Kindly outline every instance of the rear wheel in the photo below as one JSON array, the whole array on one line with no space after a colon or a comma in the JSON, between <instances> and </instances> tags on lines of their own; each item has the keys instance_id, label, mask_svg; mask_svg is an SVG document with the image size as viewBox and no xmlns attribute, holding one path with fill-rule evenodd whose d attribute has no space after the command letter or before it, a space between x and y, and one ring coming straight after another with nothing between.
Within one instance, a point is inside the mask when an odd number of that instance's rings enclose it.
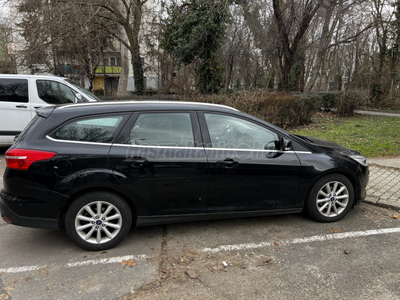
<instances>
[{"instance_id":1,"label":"rear wheel","mask_svg":"<svg viewBox=\"0 0 400 300\"><path fill-rule=\"evenodd\" d=\"M132 218L131 211L127 203L121 198L114 194L106 192L91 192L78 197L71 205L67 211L65 223L66 231L71 240L84 249L94 251L98 251L108 249L114 247L125 238L131 228Z\"/></svg>"},{"instance_id":2,"label":"rear wheel","mask_svg":"<svg viewBox=\"0 0 400 300\"><path fill-rule=\"evenodd\" d=\"M311 190L306 203L306 210L313 219L320 222L333 222L342 219L352 207L354 200L354 189L348 178L339 174L332 174L324 177L317 181Z\"/></svg>"}]
</instances>

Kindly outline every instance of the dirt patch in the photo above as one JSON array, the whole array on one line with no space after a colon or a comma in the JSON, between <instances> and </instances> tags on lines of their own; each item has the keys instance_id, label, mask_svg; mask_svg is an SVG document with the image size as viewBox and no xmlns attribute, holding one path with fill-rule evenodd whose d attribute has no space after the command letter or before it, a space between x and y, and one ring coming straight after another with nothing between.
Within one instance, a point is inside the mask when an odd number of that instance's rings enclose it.
<instances>
[{"instance_id":1,"label":"dirt patch","mask_svg":"<svg viewBox=\"0 0 400 300\"><path fill-rule=\"evenodd\" d=\"M279 271L279 266L272 255L256 255L248 253L220 253L214 254L190 251L187 249L178 254L166 255L161 255L158 261L154 260L153 263L158 263L160 267L155 282L140 288L130 295L121 298L125 300L132 299L180 299L183 297L193 299L207 299L211 298L222 299L238 299L237 293L241 291L232 290L232 282L237 282L236 286L240 289L240 283L244 283L244 277L246 277L256 269L261 269ZM226 282L230 281L230 290L227 290ZM248 295L250 299L255 295Z\"/></svg>"}]
</instances>

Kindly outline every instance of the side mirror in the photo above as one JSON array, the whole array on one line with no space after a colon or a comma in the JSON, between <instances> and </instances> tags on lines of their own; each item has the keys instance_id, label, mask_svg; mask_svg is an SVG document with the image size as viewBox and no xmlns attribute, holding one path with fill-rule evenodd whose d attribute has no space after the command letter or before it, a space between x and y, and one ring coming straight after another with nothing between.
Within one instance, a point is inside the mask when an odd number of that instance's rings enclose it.
<instances>
[{"instance_id":1,"label":"side mirror","mask_svg":"<svg viewBox=\"0 0 400 300\"><path fill-rule=\"evenodd\" d=\"M281 150L284 151L288 151L292 149L292 143L291 141L287 139L282 137L281 140L281 148L282 146Z\"/></svg>"},{"instance_id":2,"label":"side mirror","mask_svg":"<svg viewBox=\"0 0 400 300\"><path fill-rule=\"evenodd\" d=\"M76 96L75 97L77 101L75 102L78 103L82 102L82 95L78 93L74 95Z\"/></svg>"}]
</instances>

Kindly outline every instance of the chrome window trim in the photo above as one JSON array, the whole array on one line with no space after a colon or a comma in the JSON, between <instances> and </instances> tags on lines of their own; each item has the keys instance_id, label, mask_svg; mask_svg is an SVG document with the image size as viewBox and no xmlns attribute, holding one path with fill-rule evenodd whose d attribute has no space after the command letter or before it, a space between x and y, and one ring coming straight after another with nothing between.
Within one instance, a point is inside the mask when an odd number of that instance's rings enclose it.
<instances>
[{"instance_id":1,"label":"chrome window trim","mask_svg":"<svg viewBox=\"0 0 400 300\"><path fill-rule=\"evenodd\" d=\"M175 149L188 149L199 150L199 149L203 150L205 148L203 147L192 147L174 146L158 146L140 145L122 144L113 144L113 146L122 147L129 147L146 148L155 148L166 149L170 148Z\"/></svg>"},{"instance_id":2,"label":"chrome window trim","mask_svg":"<svg viewBox=\"0 0 400 300\"><path fill-rule=\"evenodd\" d=\"M312 154L312 152L304 151L295 151L291 150L287 151L279 150L273 150L255 149L244 149L226 148L205 148L205 150L210 150L223 151L227 150L228 151L245 151L262 152L266 152L285 153L295 153L308 154Z\"/></svg>"},{"instance_id":3,"label":"chrome window trim","mask_svg":"<svg viewBox=\"0 0 400 300\"><path fill-rule=\"evenodd\" d=\"M310 154L313 152L303 151L292 151L294 150L288 151L277 150L247 149L224 148L219 148L197 147L193 147L171 146L157 146L141 145L119 144L103 143L91 142L81 141L61 140L55 139L47 135L46 138L52 141L56 142L73 143L80 144L103 145L109 146L126 147L146 148L150 148L169 149L167 148L176 149L204 150L227 151L237 151L246 152L250 151L257 152L264 152L287 153Z\"/></svg>"},{"instance_id":4,"label":"chrome window trim","mask_svg":"<svg viewBox=\"0 0 400 300\"><path fill-rule=\"evenodd\" d=\"M112 144L110 143L103 143L95 142L81 141L63 140L55 139L47 135L46 134L46 138L54 142L70 143L79 144L99 145L112 146Z\"/></svg>"},{"instance_id":5,"label":"chrome window trim","mask_svg":"<svg viewBox=\"0 0 400 300\"><path fill-rule=\"evenodd\" d=\"M241 152L248 151L266 152L287 153L295 153L308 154L312 154L312 152L302 151L292 151L272 150L266 150L258 149L260 150L254 149L245 149L225 148L219 148L199 147L192 147L172 146L158 146L140 145L120 144L113 144L113 146L123 147L128 146L126 147L151 148L158 148L163 149L167 148L180 149L202 149L206 150L225 151L243 151Z\"/></svg>"}]
</instances>

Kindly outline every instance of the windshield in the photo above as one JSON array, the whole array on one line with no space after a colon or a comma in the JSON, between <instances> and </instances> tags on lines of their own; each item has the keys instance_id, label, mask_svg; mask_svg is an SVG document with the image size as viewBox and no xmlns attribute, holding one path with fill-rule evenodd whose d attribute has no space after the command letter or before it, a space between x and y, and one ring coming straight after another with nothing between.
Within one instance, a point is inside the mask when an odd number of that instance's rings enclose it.
<instances>
[{"instance_id":1,"label":"windshield","mask_svg":"<svg viewBox=\"0 0 400 300\"><path fill-rule=\"evenodd\" d=\"M94 99L98 101L102 101L101 100L89 91L78 85L71 80L69 79L64 79L66 82L72 85L76 88L82 93L88 97Z\"/></svg>"}]
</instances>

